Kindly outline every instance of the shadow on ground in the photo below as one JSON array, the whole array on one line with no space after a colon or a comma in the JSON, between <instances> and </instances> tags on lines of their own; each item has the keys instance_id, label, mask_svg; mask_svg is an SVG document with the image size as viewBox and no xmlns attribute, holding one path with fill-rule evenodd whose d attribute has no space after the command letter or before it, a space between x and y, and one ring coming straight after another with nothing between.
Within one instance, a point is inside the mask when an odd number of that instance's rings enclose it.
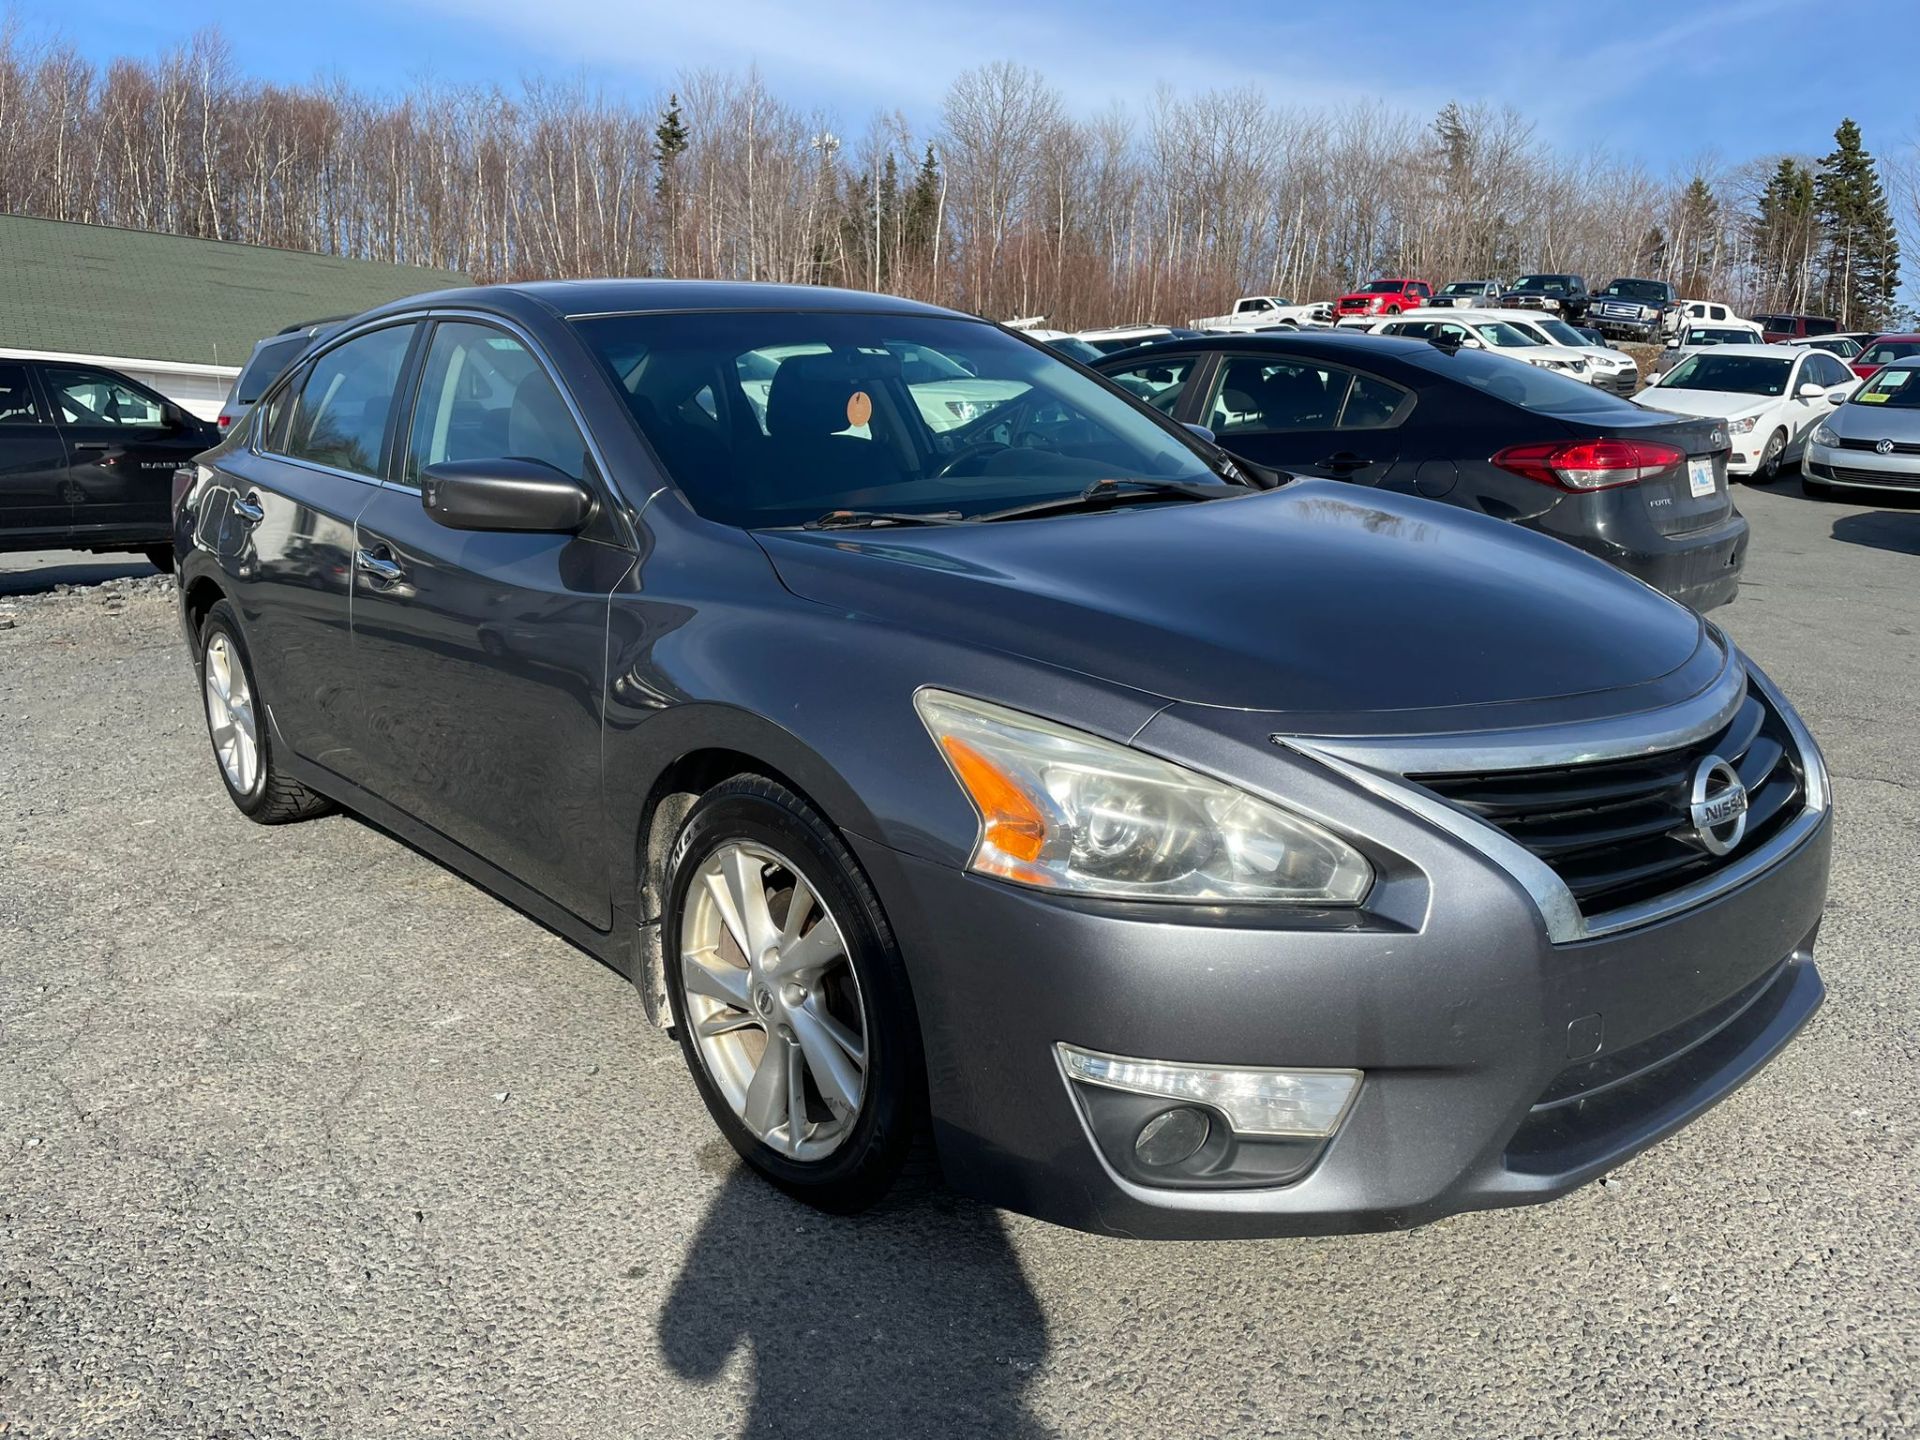
<instances>
[{"instance_id":1,"label":"shadow on ground","mask_svg":"<svg viewBox=\"0 0 1920 1440\"><path fill-rule=\"evenodd\" d=\"M46 592L61 584L80 586L98 584L111 579L147 577L158 573L153 565L138 555L116 554L94 555L83 552L29 552L0 554L0 597L33 595Z\"/></svg>"},{"instance_id":2,"label":"shadow on ground","mask_svg":"<svg viewBox=\"0 0 1920 1440\"><path fill-rule=\"evenodd\" d=\"M1833 538L1846 543L1912 555L1920 555L1920 507L1899 512L1879 511L1841 516L1834 521L1832 528Z\"/></svg>"},{"instance_id":3,"label":"shadow on ground","mask_svg":"<svg viewBox=\"0 0 1920 1440\"><path fill-rule=\"evenodd\" d=\"M1033 1440L1052 1434L1028 1410L1023 1392L1048 1349L1044 1318L1010 1248L997 1213L943 1193L898 1202L854 1219L822 1216L785 1197L749 1171L735 1168L704 1221L659 1319L659 1345L672 1371L690 1380L711 1381L743 1350L750 1352L751 1394L739 1435L989 1436Z\"/></svg>"}]
</instances>

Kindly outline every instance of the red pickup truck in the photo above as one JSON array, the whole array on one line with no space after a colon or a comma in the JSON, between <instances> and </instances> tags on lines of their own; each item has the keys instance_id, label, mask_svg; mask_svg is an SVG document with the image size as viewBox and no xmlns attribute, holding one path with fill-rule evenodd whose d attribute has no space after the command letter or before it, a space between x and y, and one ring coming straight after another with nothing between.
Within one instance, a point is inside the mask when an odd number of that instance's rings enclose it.
<instances>
[{"instance_id":1,"label":"red pickup truck","mask_svg":"<svg viewBox=\"0 0 1920 1440\"><path fill-rule=\"evenodd\" d=\"M1351 316L1394 315L1427 305L1432 297L1432 286L1424 280L1405 278L1383 278L1370 281L1363 287L1338 297L1335 308L1335 320Z\"/></svg>"}]
</instances>

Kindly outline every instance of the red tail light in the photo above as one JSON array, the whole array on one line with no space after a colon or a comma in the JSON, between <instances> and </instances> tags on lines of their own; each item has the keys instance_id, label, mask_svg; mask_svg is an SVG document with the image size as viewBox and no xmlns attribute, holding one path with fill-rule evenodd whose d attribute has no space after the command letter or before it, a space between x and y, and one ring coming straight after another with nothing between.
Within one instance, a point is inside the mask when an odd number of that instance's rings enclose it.
<instances>
[{"instance_id":1,"label":"red tail light","mask_svg":"<svg viewBox=\"0 0 1920 1440\"><path fill-rule=\"evenodd\" d=\"M218 417L218 425L223 430L229 428L233 422L231 416L223 411Z\"/></svg>"},{"instance_id":2,"label":"red tail light","mask_svg":"<svg viewBox=\"0 0 1920 1440\"><path fill-rule=\"evenodd\" d=\"M1610 439L1572 442L1550 442L1512 446L1491 457L1495 465L1526 478L1566 490L1584 492L1635 484L1683 462L1687 454L1677 447L1663 443Z\"/></svg>"}]
</instances>

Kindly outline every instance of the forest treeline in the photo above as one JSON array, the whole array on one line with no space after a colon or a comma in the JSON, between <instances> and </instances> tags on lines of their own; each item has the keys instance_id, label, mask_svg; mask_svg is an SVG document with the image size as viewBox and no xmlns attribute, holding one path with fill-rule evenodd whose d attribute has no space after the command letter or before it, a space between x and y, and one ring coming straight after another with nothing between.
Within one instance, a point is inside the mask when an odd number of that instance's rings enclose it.
<instances>
[{"instance_id":1,"label":"forest treeline","mask_svg":"<svg viewBox=\"0 0 1920 1440\"><path fill-rule=\"evenodd\" d=\"M1863 329L1890 319L1899 276L1896 230L1879 170L1849 120L1826 158L1774 157L1662 179L1628 157L1558 152L1515 110L1452 103L1434 117L1367 100L1332 109L1288 107L1257 88L1156 92L1144 104L1076 117L1041 71L1008 62L972 69L952 82L929 134L885 113L859 129L780 99L757 73L690 72L658 103L628 104L580 82L530 78L510 87L422 83L402 94L369 93L338 80L283 86L246 76L216 31L155 58L123 57L99 67L62 41L32 43L0 31L0 210L458 270L482 279L657 274L819 282L892 290L999 318L1039 314L1070 327L1214 313L1242 291L1321 299L1379 272L1447 281L1541 270L1668 277L1686 294L1730 299L1748 309L1821 309Z\"/></svg>"}]
</instances>

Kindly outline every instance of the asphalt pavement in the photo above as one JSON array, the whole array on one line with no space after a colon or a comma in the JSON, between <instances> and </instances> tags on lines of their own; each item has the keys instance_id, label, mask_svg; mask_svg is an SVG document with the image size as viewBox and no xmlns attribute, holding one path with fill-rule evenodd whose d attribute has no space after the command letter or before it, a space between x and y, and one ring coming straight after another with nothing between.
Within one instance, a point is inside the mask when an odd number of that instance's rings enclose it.
<instances>
[{"instance_id":1,"label":"asphalt pavement","mask_svg":"<svg viewBox=\"0 0 1920 1440\"><path fill-rule=\"evenodd\" d=\"M925 1192L857 1220L815 1216L743 1174L708 1122L674 1048L647 1030L630 986L563 941L379 831L347 816L266 831L233 812L218 783L163 582L0 601L0 1435L93 1437L735 1436L1867 1436L1920 1432L1920 788L1920 505L1814 503L1790 482L1739 496L1756 529L1746 587L1720 619L1793 696L1828 751L1839 805L1833 897L1818 949L1830 1000L1799 1042L1726 1104L1610 1178L1547 1207L1460 1217L1405 1234L1313 1241L1156 1245L1083 1236Z\"/></svg>"}]
</instances>

